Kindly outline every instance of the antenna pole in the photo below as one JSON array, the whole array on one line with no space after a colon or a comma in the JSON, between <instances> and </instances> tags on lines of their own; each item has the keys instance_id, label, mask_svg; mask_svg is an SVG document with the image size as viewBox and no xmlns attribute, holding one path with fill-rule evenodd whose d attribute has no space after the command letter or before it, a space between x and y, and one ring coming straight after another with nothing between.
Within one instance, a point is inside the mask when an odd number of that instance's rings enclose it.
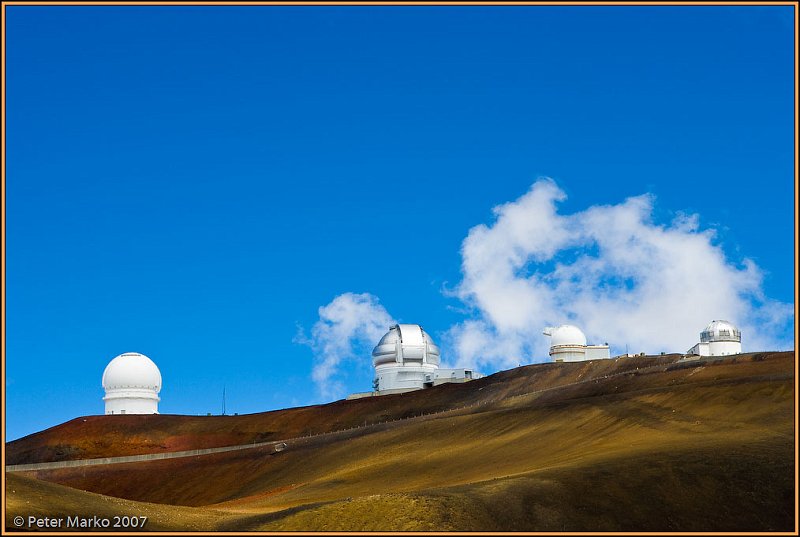
<instances>
[{"instance_id":1,"label":"antenna pole","mask_svg":"<svg viewBox=\"0 0 800 537\"><path fill-rule=\"evenodd\" d=\"M222 407L222 415L226 415L226 400L225 402L226 391L225 386L223 386L223 390Z\"/></svg>"}]
</instances>

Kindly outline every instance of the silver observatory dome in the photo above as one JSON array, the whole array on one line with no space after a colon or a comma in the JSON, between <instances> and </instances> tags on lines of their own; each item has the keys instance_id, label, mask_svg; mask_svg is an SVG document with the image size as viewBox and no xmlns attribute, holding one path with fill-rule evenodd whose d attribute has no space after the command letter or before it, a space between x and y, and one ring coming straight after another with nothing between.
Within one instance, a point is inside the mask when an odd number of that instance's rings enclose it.
<instances>
[{"instance_id":1,"label":"silver observatory dome","mask_svg":"<svg viewBox=\"0 0 800 537\"><path fill-rule=\"evenodd\" d=\"M718 342L722 341L741 342L741 333L731 322L724 320L713 320L701 333L700 342Z\"/></svg>"},{"instance_id":2,"label":"silver observatory dome","mask_svg":"<svg viewBox=\"0 0 800 537\"><path fill-rule=\"evenodd\" d=\"M422 363L438 366L440 359L440 350L429 335L417 324L398 324L390 327L389 331L380 340L372 352L373 366L390 363Z\"/></svg>"}]
</instances>

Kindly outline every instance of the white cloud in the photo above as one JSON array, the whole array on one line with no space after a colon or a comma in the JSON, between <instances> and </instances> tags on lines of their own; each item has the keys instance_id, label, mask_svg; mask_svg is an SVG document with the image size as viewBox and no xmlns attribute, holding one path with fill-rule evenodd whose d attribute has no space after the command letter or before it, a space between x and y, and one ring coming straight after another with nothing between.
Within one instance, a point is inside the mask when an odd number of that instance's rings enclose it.
<instances>
[{"instance_id":1,"label":"white cloud","mask_svg":"<svg viewBox=\"0 0 800 537\"><path fill-rule=\"evenodd\" d=\"M616 205L597 205L572 214L560 214L557 205L567 197L552 179L542 178L518 199L495 207L493 223L474 226L462 243L462 281L446 294L459 298L467 308L465 320L450 327L441 340L444 361L456 366L476 368L488 373L526 363L548 361L549 338L542 335L543 327L573 322L584 330L590 343L610 343L613 352L676 352L684 352L698 341L699 333L712 319L727 319L742 329L744 350L775 350L793 348L794 306L765 298L762 288L763 273L753 261L745 258L740 265L730 262L715 241L714 229L700 229L698 215L679 213L670 224L660 225L652 220L654 197L647 194L629 198ZM312 376L325 397L344 394L341 371L347 362L370 368L369 351L394 321L374 295L344 293L319 310L320 317L306 343L312 347L316 360Z\"/></svg>"},{"instance_id":2,"label":"white cloud","mask_svg":"<svg viewBox=\"0 0 800 537\"><path fill-rule=\"evenodd\" d=\"M712 319L725 318L739 325L743 332L743 347L756 350L792 347L785 337L793 323L793 306L764 298L762 290L762 273L750 259L737 266L727 260L721 248L713 243L714 230L699 230L698 215L679 214L668 226L652 222L653 196L645 195L630 198L617 205L594 206L573 214L559 214L556 205L567 197L551 179L539 179L521 198L494 208L495 220L492 224L472 227L462 245L462 280L453 294L475 309L474 318L455 325L446 334L442 350L450 350L448 358L463 366L483 367L488 370L547 360L548 339L540 334L544 326L570 322L584 329L591 343L610 342L613 350L624 351L626 344L632 352L683 352L696 342L701 329Z\"/></svg>"},{"instance_id":3,"label":"white cloud","mask_svg":"<svg viewBox=\"0 0 800 537\"><path fill-rule=\"evenodd\" d=\"M333 399L347 394L343 381L345 367L348 363L357 367L372 366L368 359L372 348L394 322L391 316L379 302L378 298L368 293L345 293L336 297L327 305L319 308L319 319L312 328L310 338L301 333L295 338L296 342L306 344L311 347L315 357L312 378L316 385L321 396Z\"/></svg>"}]
</instances>

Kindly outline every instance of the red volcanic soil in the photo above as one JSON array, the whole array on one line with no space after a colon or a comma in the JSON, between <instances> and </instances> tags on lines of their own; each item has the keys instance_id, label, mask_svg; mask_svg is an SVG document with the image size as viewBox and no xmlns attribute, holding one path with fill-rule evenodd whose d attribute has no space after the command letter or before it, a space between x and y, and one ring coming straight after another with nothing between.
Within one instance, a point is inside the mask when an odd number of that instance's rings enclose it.
<instances>
[{"instance_id":1,"label":"red volcanic soil","mask_svg":"<svg viewBox=\"0 0 800 537\"><path fill-rule=\"evenodd\" d=\"M582 383L559 391L558 399L563 401L567 397L590 397L596 393L615 393L641 384L639 377L650 377L649 373L659 372L658 383L684 382L687 367L696 367L679 361L681 354L633 357L587 362L538 364L516 368L463 384L445 384L427 390L347 401L254 414L234 416L127 415L81 417L6 444L6 464L20 464L177 451L277 440L343 429L359 425L397 419L469 405L505 399L509 397L578 382ZM751 371L763 375L785 373L794 356L793 352L744 354L706 362L703 371L694 376L692 381L731 378L740 374L731 367L738 363L751 362ZM549 394L543 394L539 400L546 401Z\"/></svg>"}]
</instances>

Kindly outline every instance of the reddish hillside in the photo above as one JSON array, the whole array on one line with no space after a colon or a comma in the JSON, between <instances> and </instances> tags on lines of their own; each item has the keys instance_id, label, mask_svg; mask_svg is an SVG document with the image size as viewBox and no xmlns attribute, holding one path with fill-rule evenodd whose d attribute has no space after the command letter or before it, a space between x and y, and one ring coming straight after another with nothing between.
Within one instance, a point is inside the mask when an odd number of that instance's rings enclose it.
<instances>
[{"instance_id":1,"label":"reddish hillside","mask_svg":"<svg viewBox=\"0 0 800 537\"><path fill-rule=\"evenodd\" d=\"M535 390L661 364L666 365L679 360L680 354L587 362L531 365L500 372L465 384L447 384L423 391L353 400L341 400L328 404L237 416L123 415L82 417L8 443L6 447L7 465L175 451L232 445L274 440L341 429L363 424L402 418L422 413L428 413L528 392ZM741 359L752 359L748 354Z\"/></svg>"}]
</instances>

